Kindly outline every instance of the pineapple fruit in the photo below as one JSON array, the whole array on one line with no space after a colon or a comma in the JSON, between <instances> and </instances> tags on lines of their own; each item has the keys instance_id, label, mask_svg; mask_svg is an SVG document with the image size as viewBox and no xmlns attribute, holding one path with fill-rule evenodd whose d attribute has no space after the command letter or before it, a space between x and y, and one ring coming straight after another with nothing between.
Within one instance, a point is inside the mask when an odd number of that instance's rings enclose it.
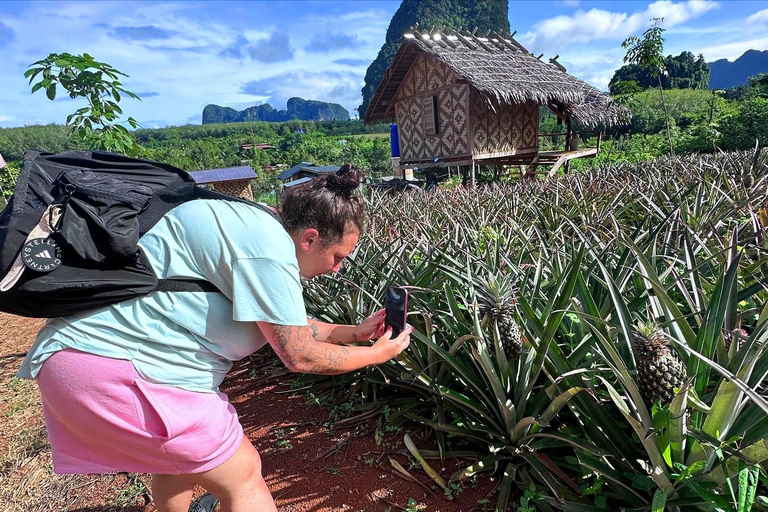
<instances>
[{"instance_id":1,"label":"pineapple fruit","mask_svg":"<svg viewBox=\"0 0 768 512\"><path fill-rule=\"evenodd\" d=\"M675 388L681 388L686 378L685 366L670 345L669 336L661 329L652 325L642 325L635 328L632 340L632 348L636 361L638 386L641 394L648 406L660 398L662 404L669 403L675 395Z\"/></svg>"},{"instance_id":2,"label":"pineapple fruit","mask_svg":"<svg viewBox=\"0 0 768 512\"><path fill-rule=\"evenodd\" d=\"M490 332L494 333L494 323L498 328L500 338L499 342L507 358L513 358L520 354L522 347L522 338L520 330L513 317L513 289L510 276L498 278L491 278L480 284L478 296L480 309L480 313L483 317L483 324L489 326Z\"/></svg>"}]
</instances>

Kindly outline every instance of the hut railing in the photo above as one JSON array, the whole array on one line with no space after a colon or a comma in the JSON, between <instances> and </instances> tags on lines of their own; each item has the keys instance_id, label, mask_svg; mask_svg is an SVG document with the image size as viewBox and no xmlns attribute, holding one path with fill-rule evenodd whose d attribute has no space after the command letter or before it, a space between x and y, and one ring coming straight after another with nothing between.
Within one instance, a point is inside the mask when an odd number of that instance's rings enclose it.
<instances>
[{"instance_id":1,"label":"hut railing","mask_svg":"<svg viewBox=\"0 0 768 512\"><path fill-rule=\"evenodd\" d=\"M571 132L571 136L580 136L579 147L570 147L566 132L546 133L539 133L539 151L565 151L579 149L595 148L600 149L602 134L600 131L587 131Z\"/></svg>"}]
</instances>

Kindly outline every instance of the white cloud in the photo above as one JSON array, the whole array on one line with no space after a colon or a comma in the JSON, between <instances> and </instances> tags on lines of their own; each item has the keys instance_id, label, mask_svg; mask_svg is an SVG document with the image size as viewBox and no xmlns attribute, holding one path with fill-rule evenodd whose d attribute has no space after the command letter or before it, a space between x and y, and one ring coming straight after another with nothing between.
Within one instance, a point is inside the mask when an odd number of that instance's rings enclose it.
<instances>
[{"instance_id":1,"label":"white cloud","mask_svg":"<svg viewBox=\"0 0 768 512\"><path fill-rule=\"evenodd\" d=\"M764 50L768 50L768 37L763 37L743 41L714 45L703 48L701 52L709 62L720 59L727 59L731 61L735 60L749 49Z\"/></svg>"},{"instance_id":2,"label":"white cloud","mask_svg":"<svg viewBox=\"0 0 768 512\"><path fill-rule=\"evenodd\" d=\"M768 9L764 9L757 12L748 17L746 21L747 24L759 24L768 23Z\"/></svg>"},{"instance_id":3,"label":"white cloud","mask_svg":"<svg viewBox=\"0 0 768 512\"><path fill-rule=\"evenodd\" d=\"M631 14L624 12L594 8L589 10L579 10L571 15L560 15L537 23L533 30L520 37L522 41L530 45L532 51L551 51L574 44L582 44L598 40L621 40L631 35L641 32L648 27L652 18L663 17L664 21L662 26L667 29L698 17L711 10L719 7L718 3L712 0L690 0L682 2L674 2L670 0L658 0L648 5L645 10Z\"/></svg>"},{"instance_id":4,"label":"white cloud","mask_svg":"<svg viewBox=\"0 0 768 512\"><path fill-rule=\"evenodd\" d=\"M586 80L588 82L603 91L608 89L608 85L610 81L612 76L603 75L601 76L594 76Z\"/></svg>"},{"instance_id":5,"label":"white cloud","mask_svg":"<svg viewBox=\"0 0 768 512\"><path fill-rule=\"evenodd\" d=\"M0 114L0 122L9 122L14 120L14 117L6 115Z\"/></svg>"},{"instance_id":6,"label":"white cloud","mask_svg":"<svg viewBox=\"0 0 768 512\"><path fill-rule=\"evenodd\" d=\"M580 0L559 0L557 3L560 5L567 7L578 7L580 3Z\"/></svg>"}]
</instances>

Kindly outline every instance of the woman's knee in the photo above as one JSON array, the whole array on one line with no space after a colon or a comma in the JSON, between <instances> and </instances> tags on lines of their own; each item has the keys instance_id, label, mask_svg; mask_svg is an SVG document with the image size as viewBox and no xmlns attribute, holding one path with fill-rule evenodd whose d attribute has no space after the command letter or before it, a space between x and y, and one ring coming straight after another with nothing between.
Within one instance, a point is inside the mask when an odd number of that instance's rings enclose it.
<instances>
[{"instance_id":1,"label":"woman's knee","mask_svg":"<svg viewBox=\"0 0 768 512\"><path fill-rule=\"evenodd\" d=\"M222 497L240 494L245 490L265 486L262 474L262 465L260 455L246 438L236 452L236 453L220 466L210 471L197 475L196 479L199 484L215 493L214 489L220 493Z\"/></svg>"},{"instance_id":2,"label":"woman's knee","mask_svg":"<svg viewBox=\"0 0 768 512\"><path fill-rule=\"evenodd\" d=\"M256 449L248 442L247 456L242 462L243 466L242 470L244 474L244 478L248 481L259 481L263 480L262 471L262 463L260 455Z\"/></svg>"}]
</instances>

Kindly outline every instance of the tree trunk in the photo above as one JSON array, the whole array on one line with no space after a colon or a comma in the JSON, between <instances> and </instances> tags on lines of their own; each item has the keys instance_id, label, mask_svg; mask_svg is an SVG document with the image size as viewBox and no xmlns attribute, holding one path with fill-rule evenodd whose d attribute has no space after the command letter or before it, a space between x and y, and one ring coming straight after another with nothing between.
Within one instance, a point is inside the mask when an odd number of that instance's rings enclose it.
<instances>
[{"instance_id":1,"label":"tree trunk","mask_svg":"<svg viewBox=\"0 0 768 512\"><path fill-rule=\"evenodd\" d=\"M671 137L671 133L669 123L669 116L665 102L663 93L663 89L661 80L660 75L658 77L661 100L665 115L665 122L667 135L670 148L670 154L673 159L675 156L674 149Z\"/></svg>"}]
</instances>

